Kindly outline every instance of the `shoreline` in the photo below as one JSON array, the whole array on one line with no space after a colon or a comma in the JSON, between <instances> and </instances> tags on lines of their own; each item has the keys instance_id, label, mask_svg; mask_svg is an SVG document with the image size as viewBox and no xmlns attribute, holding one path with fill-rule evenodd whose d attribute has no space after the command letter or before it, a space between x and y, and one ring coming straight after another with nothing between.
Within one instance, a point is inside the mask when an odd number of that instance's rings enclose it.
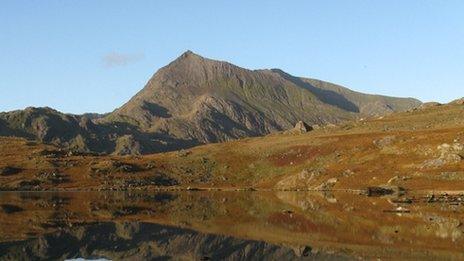
<instances>
[{"instance_id":1,"label":"shoreline","mask_svg":"<svg viewBox=\"0 0 464 261\"><path fill-rule=\"evenodd\" d=\"M321 193L325 192L327 193L334 192L351 193L368 196L367 193L367 189L332 189L328 190L312 189L273 189L251 188L246 187L242 188L215 188L193 187L191 188L163 188L141 189L67 189L33 190L0 190L0 193L51 193L70 192L74 193L91 192L142 192L140 193L157 192L316 192ZM403 195L464 195L464 190L427 190L429 189L413 190L408 189L404 191ZM379 195L382 196L394 196L394 194Z\"/></svg>"}]
</instances>

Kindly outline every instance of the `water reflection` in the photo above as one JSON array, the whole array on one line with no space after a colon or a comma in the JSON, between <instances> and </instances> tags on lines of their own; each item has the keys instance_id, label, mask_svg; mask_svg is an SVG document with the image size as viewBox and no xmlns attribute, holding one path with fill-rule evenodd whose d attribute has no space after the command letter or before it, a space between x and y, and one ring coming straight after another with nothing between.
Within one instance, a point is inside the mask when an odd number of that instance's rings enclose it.
<instances>
[{"instance_id":1,"label":"water reflection","mask_svg":"<svg viewBox=\"0 0 464 261\"><path fill-rule=\"evenodd\" d=\"M234 260L253 259L322 259L383 258L388 257L429 259L444 258L462 258L463 232L462 220L464 216L462 205L447 201L431 202L422 196L409 196L405 198L372 198L349 193L269 192L197 192L122 193L80 192L54 193L0 193L0 259L13 260L84 258L133 259L148 260L157 258L196 259L230 259Z\"/></svg>"}]
</instances>

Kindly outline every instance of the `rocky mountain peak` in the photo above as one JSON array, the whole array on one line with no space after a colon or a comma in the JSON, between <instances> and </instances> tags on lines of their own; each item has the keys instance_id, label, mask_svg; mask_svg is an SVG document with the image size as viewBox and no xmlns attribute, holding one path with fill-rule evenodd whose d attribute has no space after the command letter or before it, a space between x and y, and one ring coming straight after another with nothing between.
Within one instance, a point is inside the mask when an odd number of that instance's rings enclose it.
<instances>
[{"instance_id":1,"label":"rocky mountain peak","mask_svg":"<svg viewBox=\"0 0 464 261\"><path fill-rule=\"evenodd\" d=\"M187 50L178 57L175 61L181 60L185 60L200 59L205 59L205 58L197 54L190 50Z\"/></svg>"}]
</instances>

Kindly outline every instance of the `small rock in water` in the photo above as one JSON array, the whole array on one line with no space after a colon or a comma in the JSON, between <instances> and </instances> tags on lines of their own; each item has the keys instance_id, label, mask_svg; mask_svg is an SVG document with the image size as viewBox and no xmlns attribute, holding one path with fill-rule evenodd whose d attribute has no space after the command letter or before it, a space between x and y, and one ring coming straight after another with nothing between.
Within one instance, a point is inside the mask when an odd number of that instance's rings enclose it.
<instances>
[{"instance_id":1,"label":"small rock in water","mask_svg":"<svg viewBox=\"0 0 464 261\"><path fill-rule=\"evenodd\" d=\"M387 195L391 195L394 193L393 189L380 187L368 187L367 190L367 196L372 197L383 196Z\"/></svg>"},{"instance_id":2,"label":"small rock in water","mask_svg":"<svg viewBox=\"0 0 464 261\"><path fill-rule=\"evenodd\" d=\"M404 188L396 186L384 185L385 186L373 187L368 187L366 190L366 192L367 196L374 197L378 197L383 196L396 194L398 195L403 193L404 192Z\"/></svg>"}]
</instances>

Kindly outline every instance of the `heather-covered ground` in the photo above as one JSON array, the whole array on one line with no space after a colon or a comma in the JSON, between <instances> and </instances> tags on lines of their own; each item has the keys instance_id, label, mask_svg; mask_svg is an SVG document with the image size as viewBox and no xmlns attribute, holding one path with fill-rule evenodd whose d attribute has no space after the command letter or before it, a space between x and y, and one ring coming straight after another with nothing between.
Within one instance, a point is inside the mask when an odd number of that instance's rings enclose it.
<instances>
[{"instance_id":1,"label":"heather-covered ground","mask_svg":"<svg viewBox=\"0 0 464 261\"><path fill-rule=\"evenodd\" d=\"M459 104L432 106L378 118L347 122L338 126L328 125L302 134L289 132L222 143L205 145L186 150L141 156L97 156L89 154L74 154L51 145L46 145L17 138L0 137L0 187L4 190L91 190L174 189L200 188L209 189L277 189L281 190L332 189L364 189L370 186L382 186L401 187L412 190L462 190L459 181L464 180L464 117L464 106Z\"/></svg>"}]
</instances>

